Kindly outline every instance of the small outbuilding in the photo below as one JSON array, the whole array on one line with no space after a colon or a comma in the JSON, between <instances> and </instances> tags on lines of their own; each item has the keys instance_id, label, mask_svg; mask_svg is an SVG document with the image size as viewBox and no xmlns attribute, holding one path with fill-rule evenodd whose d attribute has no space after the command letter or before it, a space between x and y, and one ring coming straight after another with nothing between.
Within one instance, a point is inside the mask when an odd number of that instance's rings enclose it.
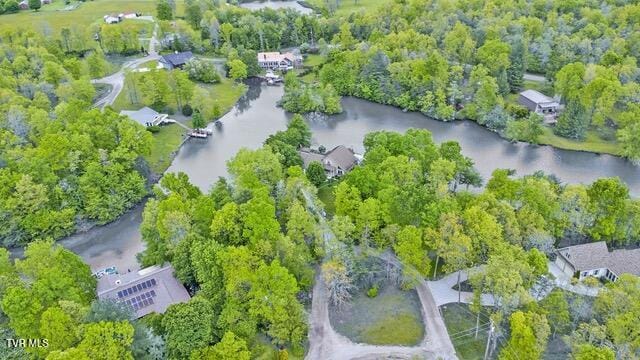
<instances>
[{"instance_id":1,"label":"small outbuilding","mask_svg":"<svg viewBox=\"0 0 640 360\"><path fill-rule=\"evenodd\" d=\"M186 289L173 275L174 271L172 266L168 265L162 267L154 266L135 272L120 274L107 274L98 279L97 288L98 298L102 300L109 299L128 306L133 310L137 319L151 313L164 313L170 305L189 301L190 296Z\"/></svg>"},{"instance_id":2,"label":"small outbuilding","mask_svg":"<svg viewBox=\"0 0 640 360\"><path fill-rule=\"evenodd\" d=\"M193 54L190 50L185 52L176 52L171 54L163 55L159 61L165 69L171 70L177 68L183 68L186 63L193 58Z\"/></svg>"},{"instance_id":3,"label":"small outbuilding","mask_svg":"<svg viewBox=\"0 0 640 360\"><path fill-rule=\"evenodd\" d=\"M640 276L640 249L620 249L609 252L605 241L584 244L567 247L556 250L556 258L555 262L562 271L570 276L576 276L580 279L591 276L612 281L616 281L619 276L626 273Z\"/></svg>"},{"instance_id":4,"label":"small outbuilding","mask_svg":"<svg viewBox=\"0 0 640 360\"><path fill-rule=\"evenodd\" d=\"M155 126L160 125L168 121L168 115L159 113L156 111L148 107L144 107L141 109L133 111L127 110L122 110L119 114L127 116L138 123L144 126Z\"/></svg>"},{"instance_id":5,"label":"small outbuilding","mask_svg":"<svg viewBox=\"0 0 640 360\"><path fill-rule=\"evenodd\" d=\"M560 104L556 100L541 93L535 90L529 89L520 93L518 100L519 104L527 108L532 112L542 115L547 123L554 123L560 108Z\"/></svg>"}]
</instances>

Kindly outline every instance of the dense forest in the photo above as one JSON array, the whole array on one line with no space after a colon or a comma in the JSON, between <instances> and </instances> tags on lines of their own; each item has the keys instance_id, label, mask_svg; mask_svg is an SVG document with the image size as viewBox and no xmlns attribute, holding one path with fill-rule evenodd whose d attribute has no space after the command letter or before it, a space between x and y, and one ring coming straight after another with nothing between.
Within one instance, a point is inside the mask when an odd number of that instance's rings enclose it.
<instances>
[{"instance_id":1,"label":"dense forest","mask_svg":"<svg viewBox=\"0 0 640 360\"><path fill-rule=\"evenodd\" d=\"M528 118L510 94L524 89L524 72L543 73L554 88L549 95L559 95L565 110L553 131L559 136L582 141L591 130L604 139L618 139L623 155L633 160L640 160L640 128L638 104L639 95L637 62L640 57L637 16L640 12L640 5L631 2L553 1L425 1L391 2L374 11L351 14L332 40L332 47L327 51L328 61L319 72L322 84L332 84L339 94L354 96L415 111L446 121L458 118L470 118L513 139L536 142L540 134L542 119Z\"/></svg>"},{"instance_id":2,"label":"dense forest","mask_svg":"<svg viewBox=\"0 0 640 360\"><path fill-rule=\"evenodd\" d=\"M90 76L100 76L106 73L108 65L100 52L94 52L80 60L75 54L66 55L57 43L32 32L0 34L0 239L5 246L23 244L35 239L59 238L92 223L105 223L114 219L147 195L147 167L141 157L149 151L150 135L144 128L113 112L90 109L96 91L89 81Z\"/></svg>"}]
</instances>

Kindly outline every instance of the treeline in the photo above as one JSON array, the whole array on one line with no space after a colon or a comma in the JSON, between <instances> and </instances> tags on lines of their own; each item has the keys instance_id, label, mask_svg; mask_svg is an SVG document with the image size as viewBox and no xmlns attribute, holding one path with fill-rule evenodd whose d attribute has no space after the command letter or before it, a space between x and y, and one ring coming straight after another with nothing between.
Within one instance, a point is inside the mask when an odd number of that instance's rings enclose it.
<instances>
[{"instance_id":1,"label":"treeline","mask_svg":"<svg viewBox=\"0 0 640 360\"><path fill-rule=\"evenodd\" d=\"M457 5L458 11L453 12L439 2L425 0L418 3L390 3L373 12L353 14L341 24L340 30L332 39L334 47L327 51L328 61L320 72L322 83L331 83L341 95L350 95L423 113L438 119L470 118L513 139L537 142L541 121L522 116L522 108L512 103L508 95L523 90L525 71L544 73L566 107L565 115L560 118L555 133L573 139L584 139L588 130L593 129L604 139L618 139L626 156L634 160L640 159L637 103L638 93L638 37L633 34L637 25L631 14L639 12L637 4L610 4L606 11L596 3L576 2L519 3L515 1L480 3L464 2Z\"/></svg>"},{"instance_id":2,"label":"treeline","mask_svg":"<svg viewBox=\"0 0 640 360\"><path fill-rule=\"evenodd\" d=\"M330 83L324 86L317 84L307 84L299 80L297 76L294 72L289 72L285 77L285 93L280 102L281 106L289 112L296 113L304 113L317 112L327 114L336 114L342 112L340 97Z\"/></svg>"},{"instance_id":3,"label":"treeline","mask_svg":"<svg viewBox=\"0 0 640 360\"><path fill-rule=\"evenodd\" d=\"M511 339L500 353L500 358L511 359L514 354L531 354L531 359L541 358L552 328L566 326L560 333L567 334L576 329L571 341L567 340L576 354L591 351L622 354L637 353L640 349L633 339L638 327L625 322L639 312L637 307L630 307L630 297L637 293L637 277L624 277L608 291L604 291L596 302L597 323L588 323L591 314L573 312L572 326L568 317L561 323L554 318L561 311L568 312L564 293L556 291L537 305L531 289L535 285L544 288L547 260L559 242L566 238L581 242L604 240L614 247L640 243L640 201L629 198L627 187L616 178L600 179L590 185L562 185L552 177L540 173L513 179L513 171L496 169L481 194L455 190L462 184L478 185L481 181L473 170L473 162L461 154L459 145L454 142L434 143L428 131L411 129L404 134L382 131L368 134L364 141L366 151L363 164L345 176L335 189L335 215L330 223L340 242L378 251L391 247L405 267L403 281L411 283L412 276L433 276L439 271L450 273L482 265L469 279L476 294L474 312L480 312L479 293L491 293L497 304L492 310L492 320L498 327L497 334L511 334ZM359 276L357 262L352 256L336 256L330 263L334 302L339 303L350 297L349 288ZM583 327L595 332L595 326L603 330L600 340L586 336ZM624 330L618 327L622 323L627 324Z\"/></svg>"},{"instance_id":4,"label":"treeline","mask_svg":"<svg viewBox=\"0 0 640 360\"><path fill-rule=\"evenodd\" d=\"M90 56L84 61L65 56L60 49L29 32L20 33L4 33L0 45L0 151L0 223L0 240L4 246L24 244L35 239L59 238L91 223L103 224L114 219L136 203L147 193L146 182L147 166L142 158L150 149L150 134L142 127L112 111L103 112L90 108L96 92L87 75L106 72L104 60L99 54Z\"/></svg>"},{"instance_id":5,"label":"treeline","mask_svg":"<svg viewBox=\"0 0 640 360\"><path fill-rule=\"evenodd\" d=\"M161 181L154 198L146 204L141 230L146 249L141 258L143 265L161 264L170 260L175 269L177 277L197 294L189 303L176 305L152 321L165 324L175 311L185 318L173 326L163 326L159 334L166 338L169 358L202 358L215 351L229 338L244 345L240 348L261 351L259 336L265 336L285 354L288 349L298 356L302 355L307 332L307 319L301 300L308 299L314 276L312 265L322 254L315 219L305 206L304 192L314 193L299 165L287 166L285 157L273 151L270 145L257 150L242 149L227 165L234 185L221 178L207 194L188 182L186 174L167 174ZM310 131L299 118L286 132L282 132L271 140L295 147L310 141ZM229 353L226 358L248 359L248 355Z\"/></svg>"}]
</instances>

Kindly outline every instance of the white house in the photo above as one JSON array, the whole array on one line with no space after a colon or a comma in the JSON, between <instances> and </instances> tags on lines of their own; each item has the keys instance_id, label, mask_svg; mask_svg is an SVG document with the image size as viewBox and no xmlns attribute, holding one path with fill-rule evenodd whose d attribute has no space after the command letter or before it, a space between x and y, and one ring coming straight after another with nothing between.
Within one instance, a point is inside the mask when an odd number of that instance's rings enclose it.
<instances>
[{"instance_id":1,"label":"white house","mask_svg":"<svg viewBox=\"0 0 640 360\"><path fill-rule=\"evenodd\" d=\"M520 92L518 102L522 105L526 107L532 112L542 115L547 123L556 123L556 118L560 108L560 104L555 100L535 90L530 89Z\"/></svg>"},{"instance_id":2,"label":"white house","mask_svg":"<svg viewBox=\"0 0 640 360\"><path fill-rule=\"evenodd\" d=\"M105 23L110 24L116 24L121 22L122 21L122 17L120 16L106 15L102 18L104 18Z\"/></svg>"},{"instance_id":3,"label":"white house","mask_svg":"<svg viewBox=\"0 0 640 360\"><path fill-rule=\"evenodd\" d=\"M576 276L580 279L590 276L615 281L622 274L626 273L640 276L640 249L620 249L609 252L606 243L603 241L578 245L563 248L556 250L556 258L555 262L561 270L570 276Z\"/></svg>"},{"instance_id":4,"label":"white house","mask_svg":"<svg viewBox=\"0 0 640 360\"><path fill-rule=\"evenodd\" d=\"M148 107L143 107L142 109L133 111L125 110L121 111L119 115L124 115L144 126L155 126L160 125L167 122L170 122L167 114L162 114Z\"/></svg>"},{"instance_id":5,"label":"white house","mask_svg":"<svg viewBox=\"0 0 640 360\"><path fill-rule=\"evenodd\" d=\"M285 53L275 52L260 52L257 56L258 63L262 69L283 70L290 70L296 68L302 67L302 57L294 54L290 52Z\"/></svg>"}]
</instances>

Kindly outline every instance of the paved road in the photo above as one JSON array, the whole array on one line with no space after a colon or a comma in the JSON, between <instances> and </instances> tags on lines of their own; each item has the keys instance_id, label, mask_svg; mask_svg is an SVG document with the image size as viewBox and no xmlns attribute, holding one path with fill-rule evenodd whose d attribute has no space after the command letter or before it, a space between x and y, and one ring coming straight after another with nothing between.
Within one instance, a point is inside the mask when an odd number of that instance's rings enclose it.
<instances>
[{"instance_id":1,"label":"paved road","mask_svg":"<svg viewBox=\"0 0 640 360\"><path fill-rule=\"evenodd\" d=\"M455 272L445 276L441 279L436 281L427 281L427 285L429 288L435 299L437 306L441 306L450 303L458 302L458 291L452 288L457 285L458 275L459 272ZM488 294L481 294L481 304L487 306L494 306L494 299L492 295ZM472 303L473 293L469 292L461 292L460 297L462 303ZM476 268L460 271L460 282L467 281L469 272L475 270Z\"/></svg>"},{"instance_id":2,"label":"paved road","mask_svg":"<svg viewBox=\"0 0 640 360\"><path fill-rule=\"evenodd\" d=\"M538 82L546 82L546 80L545 76L536 74L529 73L525 73L522 77L526 80Z\"/></svg>"},{"instance_id":3,"label":"paved road","mask_svg":"<svg viewBox=\"0 0 640 360\"><path fill-rule=\"evenodd\" d=\"M417 346L380 346L356 343L335 331L331 325L329 317L329 303L327 291L320 269L318 269L313 290L312 307L310 317L309 339L310 347L306 360L340 360L359 359L364 360L383 359L435 359L452 360L457 358L442 317L426 282L422 281L416 287L422 305L423 321L425 328L425 339ZM307 192L303 190L308 206L319 217L327 254L344 245L337 240L326 222L322 212L316 207L315 201Z\"/></svg>"},{"instance_id":4,"label":"paved road","mask_svg":"<svg viewBox=\"0 0 640 360\"><path fill-rule=\"evenodd\" d=\"M97 102L93 105L98 108L103 108L108 105L112 105L120 93L122 91L125 77L125 71L128 69L136 69L139 65L149 61L158 60L160 57L157 52L157 48L159 44L157 40L158 25L156 24L154 28L153 34L150 40L149 51L149 55L144 57L138 58L125 62L119 71L104 78L91 80L91 82L95 84L106 84L111 86L111 90L108 94L96 101Z\"/></svg>"}]
</instances>

